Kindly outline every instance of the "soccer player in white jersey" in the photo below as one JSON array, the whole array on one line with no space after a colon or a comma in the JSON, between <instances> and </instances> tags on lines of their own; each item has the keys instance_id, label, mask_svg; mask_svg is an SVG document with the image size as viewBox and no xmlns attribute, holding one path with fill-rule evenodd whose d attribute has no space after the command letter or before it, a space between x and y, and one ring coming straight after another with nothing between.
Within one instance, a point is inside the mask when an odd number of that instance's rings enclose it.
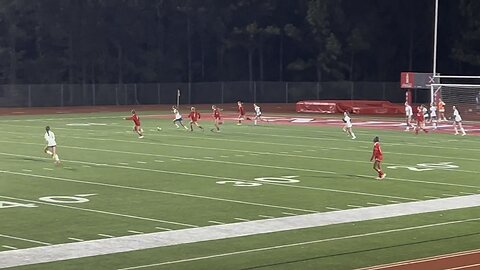
<instances>
[{"instance_id":1,"label":"soccer player in white jersey","mask_svg":"<svg viewBox=\"0 0 480 270\"><path fill-rule=\"evenodd\" d=\"M254 121L254 125L257 125L257 120L260 119L262 121L268 121L262 118L261 108L258 105L254 103L253 106L254 106L255 114Z\"/></svg>"},{"instance_id":2,"label":"soccer player in white jersey","mask_svg":"<svg viewBox=\"0 0 480 270\"><path fill-rule=\"evenodd\" d=\"M454 124L453 122L455 132L455 136L456 135L460 134L458 132L457 126L459 127L462 133L462 136L465 136L466 134L466 133L463 127L462 123L462 119L456 107L457 106L453 106L453 116Z\"/></svg>"},{"instance_id":3,"label":"soccer player in white jersey","mask_svg":"<svg viewBox=\"0 0 480 270\"><path fill-rule=\"evenodd\" d=\"M60 160L58 154L56 153L57 145L55 138L55 134L51 131L49 126L46 126L46 132L44 136L45 139L47 144L44 149L44 152L52 157L52 158L57 165L60 164Z\"/></svg>"},{"instance_id":4,"label":"soccer player in white jersey","mask_svg":"<svg viewBox=\"0 0 480 270\"><path fill-rule=\"evenodd\" d=\"M175 124L176 128L178 128L180 127L179 124L186 130L188 130L188 128L184 125L182 121L183 121L182 116L179 111L177 107L176 106L172 106L172 110L175 116L175 120L174 118L173 123Z\"/></svg>"},{"instance_id":5,"label":"soccer player in white jersey","mask_svg":"<svg viewBox=\"0 0 480 270\"><path fill-rule=\"evenodd\" d=\"M411 126L413 129L414 125L411 123L412 119L413 113L412 107L407 103L409 102L405 102L405 108L406 122L406 126L407 124L405 131L409 131Z\"/></svg>"},{"instance_id":6,"label":"soccer player in white jersey","mask_svg":"<svg viewBox=\"0 0 480 270\"><path fill-rule=\"evenodd\" d=\"M345 124L344 128L343 126L343 131L347 133L347 135L351 136L351 139L356 139L356 137L352 130L352 125L351 118L348 112L346 111L345 110L343 119L342 119Z\"/></svg>"},{"instance_id":7,"label":"soccer player in white jersey","mask_svg":"<svg viewBox=\"0 0 480 270\"><path fill-rule=\"evenodd\" d=\"M433 102L430 106L429 111L430 109L430 114L429 123L432 123L434 127L434 129L437 129L437 109L434 103Z\"/></svg>"}]
</instances>

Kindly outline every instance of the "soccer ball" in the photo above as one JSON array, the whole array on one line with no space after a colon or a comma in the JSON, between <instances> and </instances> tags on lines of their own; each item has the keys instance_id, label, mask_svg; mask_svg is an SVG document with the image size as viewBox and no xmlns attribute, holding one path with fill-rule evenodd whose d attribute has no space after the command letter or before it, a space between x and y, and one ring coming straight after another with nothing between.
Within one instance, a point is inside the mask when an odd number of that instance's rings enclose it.
<instances>
[{"instance_id":1,"label":"soccer ball","mask_svg":"<svg viewBox=\"0 0 480 270\"><path fill-rule=\"evenodd\" d=\"M161 127L157 127L157 131L161 131L163 129Z\"/></svg>"}]
</instances>

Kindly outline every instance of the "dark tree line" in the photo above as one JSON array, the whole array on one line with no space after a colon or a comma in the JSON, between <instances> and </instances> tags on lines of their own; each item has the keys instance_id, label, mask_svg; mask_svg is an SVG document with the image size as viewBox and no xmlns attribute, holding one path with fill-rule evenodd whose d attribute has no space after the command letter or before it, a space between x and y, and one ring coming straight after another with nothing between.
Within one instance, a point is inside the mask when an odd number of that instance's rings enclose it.
<instances>
[{"instance_id":1,"label":"dark tree line","mask_svg":"<svg viewBox=\"0 0 480 270\"><path fill-rule=\"evenodd\" d=\"M186 81L268 80L276 81L379 80L398 80L400 71L410 70L427 72L432 70L433 0L239 0L0 0L0 83L108 83ZM475 0L440 0L439 47L438 72L479 74L480 58L480 2Z\"/></svg>"}]
</instances>

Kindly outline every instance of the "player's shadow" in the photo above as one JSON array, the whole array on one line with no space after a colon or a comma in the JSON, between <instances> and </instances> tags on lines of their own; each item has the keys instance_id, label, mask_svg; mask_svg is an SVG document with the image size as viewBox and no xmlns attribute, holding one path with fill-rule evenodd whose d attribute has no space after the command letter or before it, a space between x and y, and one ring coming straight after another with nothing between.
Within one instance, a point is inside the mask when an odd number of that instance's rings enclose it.
<instances>
[{"instance_id":1,"label":"player's shadow","mask_svg":"<svg viewBox=\"0 0 480 270\"><path fill-rule=\"evenodd\" d=\"M352 255L359 254L367 252L377 251L391 248L408 247L413 245L429 243L434 243L438 241L450 240L459 238L475 236L480 236L480 231L475 233L465 234L455 236L439 238L428 240L411 242L402 244L394 245L389 245L373 248L367 249L363 249L347 252L333 254L302 259L286 261L249 267L247 268L241 268L241 270L248 270L264 268L271 267L280 266L288 264L306 262L326 258L330 258L338 256Z\"/></svg>"}]
</instances>

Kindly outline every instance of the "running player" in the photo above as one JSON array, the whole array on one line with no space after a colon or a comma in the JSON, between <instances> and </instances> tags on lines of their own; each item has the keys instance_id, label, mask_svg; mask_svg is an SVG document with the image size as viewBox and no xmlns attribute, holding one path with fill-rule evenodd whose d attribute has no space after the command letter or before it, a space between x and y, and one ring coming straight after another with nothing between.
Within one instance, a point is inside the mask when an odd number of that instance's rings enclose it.
<instances>
[{"instance_id":1,"label":"running player","mask_svg":"<svg viewBox=\"0 0 480 270\"><path fill-rule=\"evenodd\" d=\"M243 103L240 101L237 102L237 103L239 115L238 117L238 121L237 125L242 125L242 121L245 120L245 110L243 106Z\"/></svg>"},{"instance_id":2,"label":"running player","mask_svg":"<svg viewBox=\"0 0 480 270\"><path fill-rule=\"evenodd\" d=\"M254 125L257 125L257 120L260 119L262 121L267 121L268 123L268 120L262 118L261 108L256 104L254 102L253 107L254 105L255 114L254 121Z\"/></svg>"},{"instance_id":3,"label":"running player","mask_svg":"<svg viewBox=\"0 0 480 270\"><path fill-rule=\"evenodd\" d=\"M437 129L437 112L436 114L437 109L434 103L433 102L430 106L430 114L429 123L433 124L433 128L436 129Z\"/></svg>"},{"instance_id":4,"label":"running player","mask_svg":"<svg viewBox=\"0 0 480 270\"><path fill-rule=\"evenodd\" d=\"M191 111L188 117L190 120L190 131L193 131L193 126L194 124L203 131L204 131L203 127L199 125L198 121L201 117L200 113L196 111L196 109L195 107L191 107Z\"/></svg>"},{"instance_id":5,"label":"running player","mask_svg":"<svg viewBox=\"0 0 480 270\"><path fill-rule=\"evenodd\" d=\"M215 129L212 128L211 131L214 132L220 132L220 130L219 125L223 124L223 120L222 122L220 112L221 111L223 110L219 108L215 105L212 105L213 114L214 122Z\"/></svg>"},{"instance_id":6,"label":"running player","mask_svg":"<svg viewBox=\"0 0 480 270\"><path fill-rule=\"evenodd\" d=\"M175 124L176 128L178 128L180 127L179 124L187 130L189 129L183 124L183 122L182 115L180 113L177 107L176 106L172 106L172 110L175 116L173 123ZM157 130L162 130L161 129L161 128L159 129L157 126Z\"/></svg>"},{"instance_id":7,"label":"running player","mask_svg":"<svg viewBox=\"0 0 480 270\"><path fill-rule=\"evenodd\" d=\"M411 126L413 129L414 127L414 125L412 123L413 112L412 107L407 103L409 102L405 102L405 107L406 123L407 127L406 127L405 131L409 131Z\"/></svg>"},{"instance_id":8,"label":"running player","mask_svg":"<svg viewBox=\"0 0 480 270\"><path fill-rule=\"evenodd\" d=\"M378 174L378 177L375 179L383 179L386 177L386 173L383 172L381 168L381 163L383 159L383 155L382 151L380 147L379 138L377 135L373 140L374 144L373 151L370 161L374 161L373 168Z\"/></svg>"},{"instance_id":9,"label":"running player","mask_svg":"<svg viewBox=\"0 0 480 270\"><path fill-rule=\"evenodd\" d=\"M415 134L418 135L418 131L421 129L426 133L428 133L428 130L425 129L425 118L423 110L423 105L417 107L417 112L416 117L417 121L417 125L415 128Z\"/></svg>"},{"instance_id":10,"label":"running player","mask_svg":"<svg viewBox=\"0 0 480 270\"><path fill-rule=\"evenodd\" d=\"M352 125L351 118L348 112L346 111L345 110L343 119L342 119L345 124L344 128L343 126L343 131L347 133L347 135L351 136L351 139L356 139L356 137L352 130Z\"/></svg>"},{"instance_id":11,"label":"running player","mask_svg":"<svg viewBox=\"0 0 480 270\"><path fill-rule=\"evenodd\" d=\"M51 131L49 126L46 126L46 132L44 136L45 139L47 144L44 149L44 152L52 157L52 158L57 165L60 164L60 160L58 155L56 151L57 147L56 139L55 138L55 134Z\"/></svg>"},{"instance_id":12,"label":"running player","mask_svg":"<svg viewBox=\"0 0 480 270\"><path fill-rule=\"evenodd\" d=\"M445 114L445 105L446 105L443 101L442 99L439 99L438 105L438 109L440 116L439 115L439 120L440 122L445 121L447 121Z\"/></svg>"},{"instance_id":13,"label":"running player","mask_svg":"<svg viewBox=\"0 0 480 270\"><path fill-rule=\"evenodd\" d=\"M455 136L456 135L460 134L458 132L457 126L459 127L462 133L462 136L465 136L466 134L466 133L463 127L462 123L462 119L456 107L457 106L453 106L453 118L454 122L453 124L455 132Z\"/></svg>"},{"instance_id":14,"label":"running player","mask_svg":"<svg viewBox=\"0 0 480 270\"><path fill-rule=\"evenodd\" d=\"M133 131L134 131L138 134L140 139L143 138L144 138L143 131L143 130L141 127L140 119L136 113L135 110L132 109L131 111L132 115L130 117L126 117L123 119L128 120L132 120L134 123Z\"/></svg>"}]
</instances>

